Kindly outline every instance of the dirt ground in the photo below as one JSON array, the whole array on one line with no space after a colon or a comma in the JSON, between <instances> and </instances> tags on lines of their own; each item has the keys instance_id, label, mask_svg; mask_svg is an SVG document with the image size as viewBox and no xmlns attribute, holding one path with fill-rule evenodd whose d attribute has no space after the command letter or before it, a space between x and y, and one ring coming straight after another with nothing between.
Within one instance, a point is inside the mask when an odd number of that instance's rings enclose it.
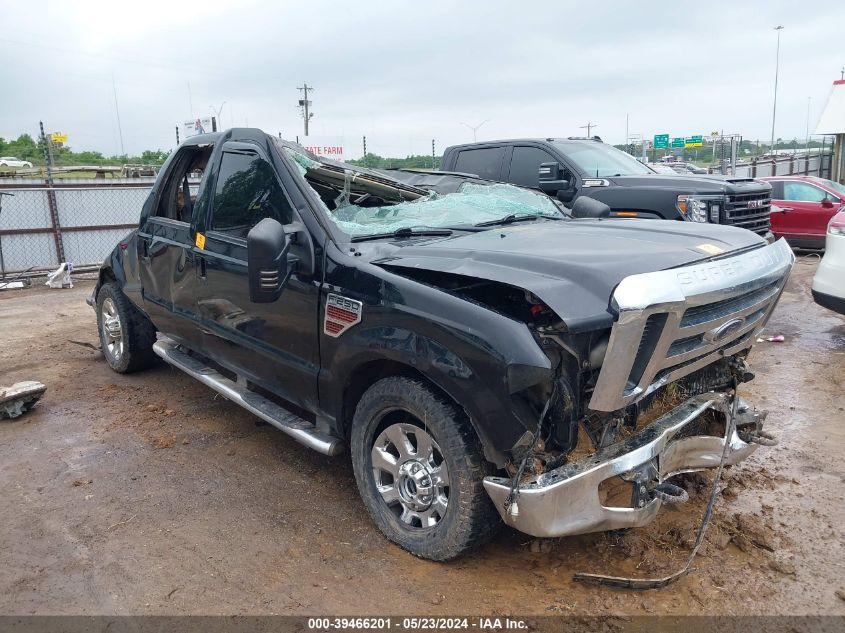
<instances>
[{"instance_id":1,"label":"dirt ground","mask_svg":"<svg viewBox=\"0 0 845 633\"><path fill-rule=\"evenodd\" d=\"M94 313L84 302L94 282L79 281L73 290L32 289L0 292L0 384L35 378L49 387L36 409L16 421L0 423L0 614L460 614L464 615L743 614L845 614L845 394L845 319L814 305L808 289L818 258L801 257L766 333L785 335L785 343L759 343L750 357L758 378L741 390L748 401L770 410L768 426L780 436L779 447L759 450L743 465L726 472L707 542L692 574L667 589L638 592L581 585L570 580L574 572L663 575L676 570L688 553L708 495L707 478L689 481L692 501L678 510L665 510L653 525L621 535L595 534L540 543L507 529L477 553L445 565L419 560L386 541L369 520L358 496L348 456L329 458L311 452L183 374L163 364L141 374L121 376L111 372L99 353L78 343L97 345Z\"/></svg>"}]
</instances>

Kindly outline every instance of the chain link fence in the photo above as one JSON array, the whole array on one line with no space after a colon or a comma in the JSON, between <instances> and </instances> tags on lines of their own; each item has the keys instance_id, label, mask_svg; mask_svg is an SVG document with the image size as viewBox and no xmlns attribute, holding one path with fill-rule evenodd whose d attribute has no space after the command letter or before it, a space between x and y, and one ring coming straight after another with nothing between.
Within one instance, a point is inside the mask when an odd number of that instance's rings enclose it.
<instances>
[{"instance_id":1,"label":"chain link fence","mask_svg":"<svg viewBox=\"0 0 845 633\"><path fill-rule=\"evenodd\" d=\"M103 181L88 179L56 181L52 186L45 181L16 179L0 183L0 276L4 278L32 271L48 270L56 267L62 262L71 262L78 268L100 264L120 239L136 226L142 207L154 180L134 178Z\"/></svg>"}]
</instances>

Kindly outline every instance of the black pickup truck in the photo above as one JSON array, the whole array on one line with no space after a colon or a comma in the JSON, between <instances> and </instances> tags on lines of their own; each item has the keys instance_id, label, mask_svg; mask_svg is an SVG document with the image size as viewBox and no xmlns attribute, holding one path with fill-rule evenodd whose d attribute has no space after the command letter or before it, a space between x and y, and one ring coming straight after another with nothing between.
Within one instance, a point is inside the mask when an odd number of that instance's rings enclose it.
<instances>
[{"instance_id":1,"label":"black pickup truck","mask_svg":"<svg viewBox=\"0 0 845 633\"><path fill-rule=\"evenodd\" d=\"M473 174L484 178L542 190L568 205L581 196L588 196L609 205L612 216L660 219L670 219L738 226L749 229L772 241L770 222L771 186L761 181L715 175L675 175L659 174L626 153L596 138L570 138L522 139L467 144L449 147L445 150L440 170Z\"/></svg>"},{"instance_id":2,"label":"black pickup truck","mask_svg":"<svg viewBox=\"0 0 845 633\"><path fill-rule=\"evenodd\" d=\"M761 440L762 415L733 395L734 384L753 378L744 359L777 302L794 259L784 241L768 244L752 232L723 226L565 217L547 195L507 185L435 173L397 172L395 177L314 157L302 148L251 128L189 138L167 159L141 211L138 229L125 236L104 263L92 296L104 357L115 372L142 370L160 357L304 444L329 456L348 450L363 504L386 537L419 556L446 561L485 541L502 522L541 538L645 525L677 491L668 480L676 473L715 466L724 452L728 464L744 459ZM613 504L604 497L605 481L621 486L628 498ZM724 422L732 405L739 411L737 431L727 435Z\"/></svg>"}]
</instances>

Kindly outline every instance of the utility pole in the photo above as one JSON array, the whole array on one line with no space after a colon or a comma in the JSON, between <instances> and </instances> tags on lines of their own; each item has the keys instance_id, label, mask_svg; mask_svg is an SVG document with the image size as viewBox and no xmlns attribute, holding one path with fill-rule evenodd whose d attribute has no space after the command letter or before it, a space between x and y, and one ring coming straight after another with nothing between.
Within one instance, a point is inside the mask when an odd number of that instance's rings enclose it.
<instances>
[{"instance_id":1,"label":"utility pole","mask_svg":"<svg viewBox=\"0 0 845 633\"><path fill-rule=\"evenodd\" d=\"M806 122L806 151L808 156L807 160L809 160L809 127L810 113L811 103L812 97L808 97L807 113Z\"/></svg>"},{"instance_id":2,"label":"utility pole","mask_svg":"<svg viewBox=\"0 0 845 633\"><path fill-rule=\"evenodd\" d=\"M580 127L580 129L586 129L587 131L587 137L591 139L591 129L595 127L598 127L598 124L593 124L589 122L585 125ZM627 124L626 127L627 129Z\"/></svg>"},{"instance_id":3,"label":"utility pole","mask_svg":"<svg viewBox=\"0 0 845 633\"><path fill-rule=\"evenodd\" d=\"M775 154L774 150L775 136L775 121L776 111L777 91L779 67L779 53L780 33L784 27L779 25L773 28L777 33L776 62L774 89L773 111L772 120L771 144L770 148L774 156Z\"/></svg>"},{"instance_id":4,"label":"utility pole","mask_svg":"<svg viewBox=\"0 0 845 633\"><path fill-rule=\"evenodd\" d=\"M313 113L310 112L310 107L312 102L308 99L308 90L314 90L314 87L309 87L305 81L302 87L297 87L297 89L303 92L303 99L299 100L298 104L302 110L302 113L304 121L304 136L309 136L309 120L313 117Z\"/></svg>"},{"instance_id":5,"label":"utility pole","mask_svg":"<svg viewBox=\"0 0 845 633\"><path fill-rule=\"evenodd\" d=\"M473 134L473 141L476 142L477 140L477 130L481 127L490 120L485 120L475 126L470 125L466 123L461 122L461 124L468 128L472 130Z\"/></svg>"},{"instance_id":6,"label":"utility pole","mask_svg":"<svg viewBox=\"0 0 845 633\"><path fill-rule=\"evenodd\" d=\"M114 75L112 74L113 93L114 95L116 116L117 120L120 141L121 151L121 155L125 155L124 145L122 133L122 129L119 112Z\"/></svg>"},{"instance_id":7,"label":"utility pole","mask_svg":"<svg viewBox=\"0 0 845 633\"><path fill-rule=\"evenodd\" d=\"M228 102L223 101L218 109L213 106L214 105L209 105L209 107L216 116L215 120L218 125L222 130L222 121L221 116L224 105Z\"/></svg>"}]
</instances>

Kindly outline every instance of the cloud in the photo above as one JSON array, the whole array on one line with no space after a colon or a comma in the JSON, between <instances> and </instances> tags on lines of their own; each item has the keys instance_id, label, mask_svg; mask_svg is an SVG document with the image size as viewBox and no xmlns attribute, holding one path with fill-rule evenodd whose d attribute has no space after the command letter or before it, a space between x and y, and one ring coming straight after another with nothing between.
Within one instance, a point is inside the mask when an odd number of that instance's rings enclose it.
<instances>
[{"instance_id":1,"label":"cloud","mask_svg":"<svg viewBox=\"0 0 845 633\"><path fill-rule=\"evenodd\" d=\"M776 24L783 24L776 136L803 138L810 96L812 128L842 62L840 25L845 23L845 4L827 1L800 7L793 2L741 3L554 3L549 5L505 2L315 2L304 3L145 2L143 8L104 1L88 4L52 2L6 3L0 10L0 50L6 62L0 68L0 85L7 86L0 104L0 136L36 132L39 118L52 130L68 132L73 148L120 152L115 103L116 94L126 152L173 147L176 124L193 116L208 115L223 102L222 125L252 125L293 139L302 128L296 87L305 81L314 86L312 133L344 137L354 150L366 134L370 150L393 155L428 152L433 138L439 147L473 138L462 124L489 120L479 130L479 139L582 134L581 126L590 121L606 141L623 142L627 113L630 133L685 135L721 130L764 140L770 137Z\"/></svg>"}]
</instances>

